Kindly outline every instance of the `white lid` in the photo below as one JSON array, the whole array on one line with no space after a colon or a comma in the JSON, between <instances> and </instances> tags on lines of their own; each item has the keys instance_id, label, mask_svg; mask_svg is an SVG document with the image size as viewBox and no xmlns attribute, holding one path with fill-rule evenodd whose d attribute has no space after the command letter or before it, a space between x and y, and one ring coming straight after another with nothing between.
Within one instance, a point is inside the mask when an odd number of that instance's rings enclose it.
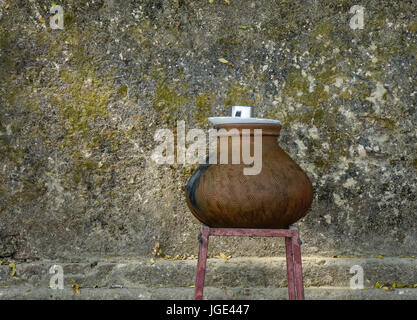
<instances>
[{"instance_id":1,"label":"white lid","mask_svg":"<svg viewBox=\"0 0 417 320\"><path fill-rule=\"evenodd\" d=\"M256 124L280 124L282 123L278 120L271 119L255 118L250 118L230 117L209 117L208 120L215 125L226 124L236 124L240 123L251 124L251 123Z\"/></svg>"}]
</instances>

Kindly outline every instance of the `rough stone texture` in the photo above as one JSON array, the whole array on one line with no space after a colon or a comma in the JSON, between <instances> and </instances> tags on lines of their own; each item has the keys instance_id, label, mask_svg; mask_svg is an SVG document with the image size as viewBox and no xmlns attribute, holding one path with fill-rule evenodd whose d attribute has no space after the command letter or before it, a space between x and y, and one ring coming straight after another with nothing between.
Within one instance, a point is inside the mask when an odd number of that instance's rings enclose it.
<instances>
[{"instance_id":1,"label":"rough stone texture","mask_svg":"<svg viewBox=\"0 0 417 320\"><path fill-rule=\"evenodd\" d=\"M45 260L28 263L17 264L13 277L11 268L6 265L0 266L0 287L24 285L30 287L48 288L52 274L48 272L52 266L56 264L62 266L64 275L64 286L67 288L74 284L87 288L99 287L103 288L115 285L131 288L140 286L159 287L189 287L194 285L195 279L196 260L156 260L153 264L146 258L135 259L117 258L105 260L94 260L72 263ZM364 279L364 287L371 288L378 282L382 285L387 284L394 284L417 286L417 264L415 258L334 258L311 257L303 259L304 287L321 287L325 286L350 287L350 282L353 276L357 271L350 273L351 268L358 265L362 267ZM249 288L262 287L287 287L287 278L285 258L276 258L240 257L227 260L221 259L208 259L205 285L213 287L245 287Z\"/></svg>"},{"instance_id":2,"label":"rough stone texture","mask_svg":"<svg viewBox=\"0 0 417 320\"><path fill-rule=\"evenodd\" d=\"M91 288L81 289L79 295L72 289L57 290L42 288L35 288L19 287L8 289L0 289L0 300L188 300L193 299L194 289L190 288L150 288L142 286L138 288L120 289L110 289L106 288L94 289ZM359 290L351 290L347 288L322 288L307 288L305 291L305 300L417 300L417 290L413 289L404 289L387 292L379 289ZM219 288L207 287L204 292L204 300L288 300L288 293L287 289L279 288L268 289L262 288ZM162 306L159 305L154 308L159 311Z\"/></svg>"},{"instance_id":3,"label":"rough stone texture","mask_svg":"<svg viewBox=\"0 0 417 320\"><path fill-rule=\"evenodd\" d=\"M303 238L303 254L408 255L416 253L417 121L416 62L417 42L416 1L365 1L365 26L363 30L349 29L350 9L357 1L304 0L239 2L174 0L170 1L70 0L61 2L65 13L65 30L52 30L49 26L49 1L2 1L0 8L0 256L16 259L67 259L109 255L128 256L149 256L157 241L166 254L196 253L199 225L185 206L184 185L196 166L190 165L157 166L149 157L156 144L152 136L157 128L174 128L177 120L185 120L188 128L208 128L207 116L228 115L233 104L254 105L255 116L280 119L284 125L279 143L304 169L313 182L315 197L310 213L298 224ZM282 242L275 239L212 238L210 245L210 254L222 252L236 256L268 256L282 254ZM219 62L220 57L230 64Z\"/></svg>"},{"instance_id":4,"label":"rough stone texture","mask_svg":"<svg viewBox=\"0 0 417 320\"><path fill-rule=\"evenodd\" d=\"M92 260L75 263L42 260L34 262L17 264L13 276L11 267L4 265L0 267L0 299L177 299L193 299L196 260L156 260L153 264L147 259L110 258L103 260ZM303 259L303 265L306 299L417 299L416 279L415 277L417 266L415 258L335 258L310 257ZM284 258L264 258L242 257L229 259L209 259L208 261L204 295L206 299L288 299L285 263ZM52 274L48 272L53 265L61 265L64 273L64 288L54 290L49 287ZM350 280L353 275L350 270L353 265L359 265L363 268L364 282L364 290L350 289ZM386 289L374 287L378 283ZM81 291L77 295L75 286Z\"/></svg>"}]
</instances>

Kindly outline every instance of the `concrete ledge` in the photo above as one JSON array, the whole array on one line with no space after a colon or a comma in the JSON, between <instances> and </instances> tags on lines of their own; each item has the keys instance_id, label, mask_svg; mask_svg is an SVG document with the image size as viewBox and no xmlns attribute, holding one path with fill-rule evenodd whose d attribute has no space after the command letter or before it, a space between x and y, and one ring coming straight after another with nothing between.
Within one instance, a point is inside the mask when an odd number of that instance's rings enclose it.
<instances>
[{"instance_id":1,"label":"concrete ledge","mask_svg":"<svg viewBox=\"0 0 417 320\"><path fill-rule=\"evenodd\" d=\"M78 295L73 289L67 288L60 290L56 290L45 288L29 288L21 286L14 286L16 287L5 289L0 289L0 300L108 300L188 300L193 299L194 289L190 288L173 287L167 288L154 288L144 287L115 289L103 288L81 288ZM320 288L305 288L305 300L417 300L417 289L398 289L388 292L379 289L357 290L353 290L343 287L324 287ZM224 288L206 287L204 295L204 299L211 300L261 300L265 299L278 300L288 300L288 293L286 288L261 288L257 287L249 288Z\"/></svg>"},{"instance_id":2,"label":"concrete ledge","mask_svg":"<svg viewBox=\"0 0 417 320\"><path fill-rule=\"evenodd\" d=\"M45 261L17 264L15 274L11 278L11 268L6 265L0 266L0 286L12 286L16 285L37 286L47 288L52 276L49 272L50 267L55 264L62 265L64 272L64 284L68 287L75 283L84 287L107 287L114 284L130 287L142 286L155 287L163 286L186 287L194 285L195 277L196 260L161 260L155 259L155 263L151 263L149 258L131 259L122 259L94 260L76 263ZM417 284L417 262L415 258L346 258L308 257L303 259L304 283L306 287L332 286L337 287L349 287L349 283L352 276L350 269L354 264L362 267L364 271L364 287L372 287L377 282L384 283ZM285 258L250 258L208 259L206 282L206 286L219 287L273 287L282 288L287 286Z\"/></svg>"}]
</instances>

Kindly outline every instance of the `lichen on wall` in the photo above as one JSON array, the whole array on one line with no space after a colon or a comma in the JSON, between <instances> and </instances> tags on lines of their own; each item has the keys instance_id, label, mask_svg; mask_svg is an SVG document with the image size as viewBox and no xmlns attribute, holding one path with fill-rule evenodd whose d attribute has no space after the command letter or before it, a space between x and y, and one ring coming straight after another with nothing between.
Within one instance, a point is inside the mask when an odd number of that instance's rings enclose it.
<instances>
[{"instance_id":1,"label":"lichen on wall","mask_svg":"<svg viewBox=\"0 0 417 320\"><path fill-rule=\"evenodd\" d=\"M196 166L176 164L160 166L151 161L150 155L157 143L152 135L159 128L174 129L179 120L185 120L186 128L209 128L208 116L229 116L231 105L253 105L254 116L280 119L283 125L279 143L311 177L315 193L313 205L308 215L298 223L303 239L303 254L409 255L416 251L417 123L416 2L368 1L362 4L365 8L364 30L349 28L353 1L236 1L138 1L57 1L64 9L65 30L52 30L49 25L49 1L34 1L10 1L9 7L0 10L0 255L22 259L117 255L149 255L157 241L167 254L197 253L195 238L200 226L185 206L184 187ZM211 251L235 255L273 255L281 253L283 248L271 239L231 239L213 240Z\"/></svg>"}]
</instances>

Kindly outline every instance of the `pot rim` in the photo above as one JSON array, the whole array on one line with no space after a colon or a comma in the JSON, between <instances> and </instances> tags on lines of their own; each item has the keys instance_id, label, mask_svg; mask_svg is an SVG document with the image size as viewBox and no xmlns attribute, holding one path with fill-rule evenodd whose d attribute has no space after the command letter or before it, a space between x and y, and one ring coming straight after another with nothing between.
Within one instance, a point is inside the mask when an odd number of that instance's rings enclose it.
<instances>
[{"instance_id":1,"label":"pot rim","mask_svg":"<svg viewBox=\"0 0 417 320\"><path fill-rule=\"evenodd\" d=\"M225 136L242 135L242 129L250 129L250 135L253 136L255 129L262 129L262 136L279 136L282 127L281 124L275 123L227 123L225 124L219 124L214 126L218 129L225 129L228 131L232 129L236 129L240 132L237 135L231 132L223 133L219 132L217 136Z\"/></svg>"},{"instance_id":2,"label":"pot rim","mask_svg":"<svg viewBox=\"0 0 417 320\"><path fill-rule=\"evenodd\" d=\"M249 117L251 118L230 117L209 117L208 120L213 124L217 126L217 125L230 124L272 124L279 125L282 123L278 120L272 119L257 118L255 118Z\"/></svg>"}]
</instances>

